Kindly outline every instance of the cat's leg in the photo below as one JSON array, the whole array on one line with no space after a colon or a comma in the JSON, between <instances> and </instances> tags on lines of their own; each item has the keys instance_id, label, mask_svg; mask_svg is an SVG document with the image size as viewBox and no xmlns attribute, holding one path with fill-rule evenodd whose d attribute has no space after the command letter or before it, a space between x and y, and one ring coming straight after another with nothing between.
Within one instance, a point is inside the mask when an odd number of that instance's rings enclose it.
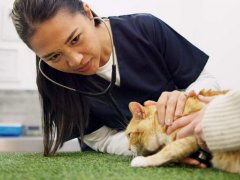
<instances>
[{"instance_id":1,"label":"cat's leg","mask_svg":"<svg viewBox=\"0 0 240 180\"><path fill-rule=\"evenodd\" d=\"M196 151L197 151L198 147L197 141L195 137L191 136L185 138L179 139L170 143L165 146L162 150L155 154L147 157L140 156L136 157L132 160L131 165L133 167L143 167L156 166L160 166L169 162L171 162L179 160L189 156L191 154Z\"/></svg>"}]
</instances>

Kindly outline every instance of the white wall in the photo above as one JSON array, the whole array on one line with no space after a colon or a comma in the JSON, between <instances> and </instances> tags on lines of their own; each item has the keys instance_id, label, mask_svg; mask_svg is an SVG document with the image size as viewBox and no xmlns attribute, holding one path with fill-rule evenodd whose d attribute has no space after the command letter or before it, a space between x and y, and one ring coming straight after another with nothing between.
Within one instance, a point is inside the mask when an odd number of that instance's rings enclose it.
<instances>
[{"instance_id":1,"label":"white wall","mask_svg":"<svg viewBox=\"0 0 240 180\"><path fill-rule=\"evenodd\" d=\"M13 26L12 22L10 21L9 14L13 4L13 0L8 0L6 1L0 0L0 89L36 89L35 80L36 75L35 66L34 55L21 41L18 37Z\"/></svg>"},{"instance_id":2,"label":"white wall","mask_svg":"<svg viewBox=\"0 0 240 180\"><path fill-rule=\"evenodd\" d=\"M144 12L145 13L151 13L162 19L190 41L209 55L210 55L210 60L207 66L209 71L216 76L220 84L224 88L234 88L240 86L238 80L240 76L239 67L240 69L240 59L238 51L240 51L240 22L238 17L240 17L240 1L236 0L203 0L199 1L187 0L156 0L150 0L146 1L142 0L123 0L119 1L107 0L88 0L87 2L94 11L101 16L118 15L123 14ZM7 7L11 6L12 0L0 1L0 23L1 31L0 38L0 53L4 54L1 49L17 49L19 52L17 62L20 65L14 71L17 76L17 81L7 73L6 70L0 68L0 89L32 89L36 88L35 83L35 65L34 56L20 41L6 41L8 35L2 35L2 23L3 19L2 15L3 7ZM1 77L1 72L5 72L5 76L12 81L5 82ZM1 65L5 63L6 65L6 57L0 56ZM12 54L12 57L7 57L7 59L15 58ZM7 30L7 34L12 31Z\"/></svg>"}]
</instances>

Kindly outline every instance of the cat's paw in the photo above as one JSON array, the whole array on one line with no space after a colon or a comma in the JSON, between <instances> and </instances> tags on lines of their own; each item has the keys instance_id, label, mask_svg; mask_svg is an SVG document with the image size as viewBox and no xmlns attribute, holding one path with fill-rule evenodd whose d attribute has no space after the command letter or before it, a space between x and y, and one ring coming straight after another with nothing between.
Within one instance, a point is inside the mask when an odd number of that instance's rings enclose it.
<instances>
[{"instance_id":1,"label":"cat's paw","mask_svg":"<svg viewBox=\"0 0 240 180\"><path fill-rule=\"evenodd\" d=\"M134 167L147 167L148 165L145 157L141 156L138 156L134 158L131 162L131 166Z\"/></svg>"}]
</instances>

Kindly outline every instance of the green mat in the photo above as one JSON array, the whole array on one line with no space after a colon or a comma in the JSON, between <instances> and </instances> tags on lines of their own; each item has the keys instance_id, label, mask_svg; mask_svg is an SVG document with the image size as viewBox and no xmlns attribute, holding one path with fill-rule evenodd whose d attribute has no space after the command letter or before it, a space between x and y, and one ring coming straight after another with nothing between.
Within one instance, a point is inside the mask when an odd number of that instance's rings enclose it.
<instances>
[{"instance_id":1,"label":"green mat","mask_svg":"<svg viewBox=\"0 0 240 180\"><path fill-rule=\"evenodd\" d=\"M59 153L52 157L44 157L39 153L0 153L0 179L3 180L11 179L15 180L18 179L25 180L32 179L60 180L62 179L73 180L77 179L82 180L126 180L165 180L169 179L180 180L192 180L196 179L217 180L229 180L240 179L240 175L223 172L210 168L206 169L202 169L181 165L174 164L162 167L146 168L133 168L129 166L130 161L130 157L117 156L93 152Z\"/></svg>"}]
</instances>

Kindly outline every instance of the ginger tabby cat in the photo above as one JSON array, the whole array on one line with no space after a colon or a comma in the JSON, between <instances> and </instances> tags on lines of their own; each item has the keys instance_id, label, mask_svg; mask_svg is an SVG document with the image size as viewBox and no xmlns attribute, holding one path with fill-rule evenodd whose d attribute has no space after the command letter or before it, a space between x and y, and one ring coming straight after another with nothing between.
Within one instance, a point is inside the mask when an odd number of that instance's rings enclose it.
<instances>
[{"instance_id":1,"label":"ginger tabby cat","mask_svg":"<svg viewBox=\"0 0 240 180\"><path fill-rule=\"evenodd\" d=\"M190 136L180 139L176 139L176 131L169 135L165 134L166 126L161 126L157 118L156 106L143 106L136 102L132 102L129 104L129 108L132 113L132 118L125 132L128 138L129 144L129 149L138 155L138 156L133 159L130 165L134 167L139 167L160 166L166 164L170 162L177 162L177 161L190 156L190 155L198 150L199 146L197 140L194 136ZM230 172L240 173L240 150L236 151L220 152L211 152L213 157L211 161L213 167ZM195 112L199 110L206 105L198 99L197 95L187 99L183 115L187 115L191 113ZM208 91L202 90L199 94L206 96L211 96L228 93L228 91L214 91L210 90Z\"/></svg>"}]
</instances>

